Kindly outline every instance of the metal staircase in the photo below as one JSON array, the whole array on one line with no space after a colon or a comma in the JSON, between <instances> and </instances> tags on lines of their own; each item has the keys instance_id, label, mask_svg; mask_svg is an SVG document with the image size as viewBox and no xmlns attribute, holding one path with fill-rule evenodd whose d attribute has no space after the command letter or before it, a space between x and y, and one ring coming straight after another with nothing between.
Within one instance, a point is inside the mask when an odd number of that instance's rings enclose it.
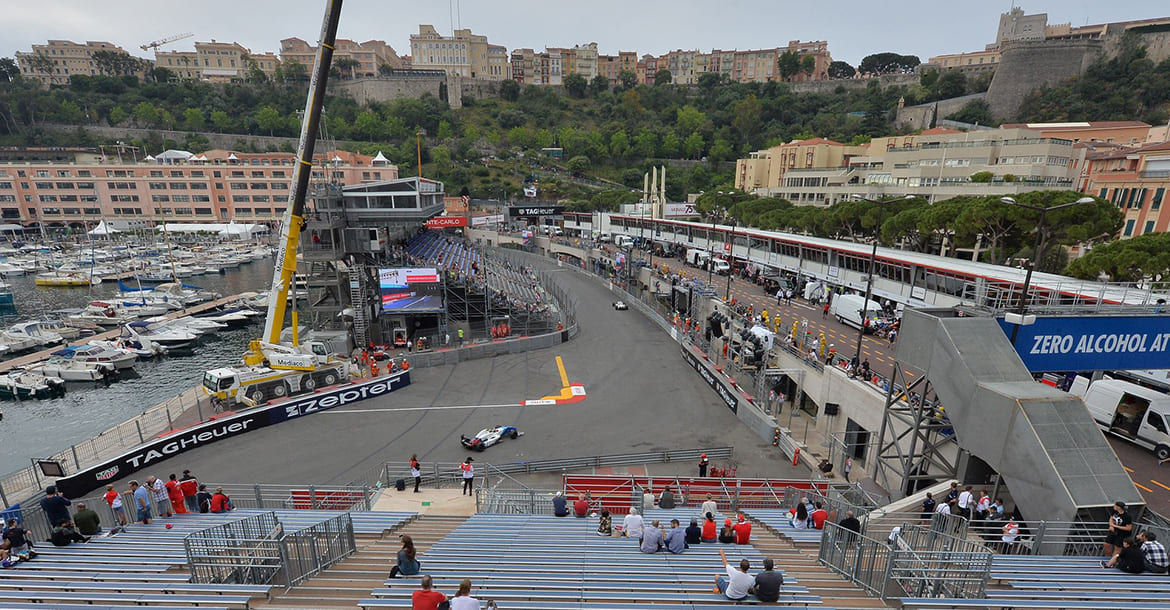
<instances>
[{"instance_id":1,"label":"metal staircase","mask_svg":"<svg viewBox=\"0 0 1170 610\"><path fill-rule=\"evenodd\" d=\"M353 335L355 346L359 348L365 347L369 343L367 312L365 294L363 287L364 266L354 264L349 271L350 302L353 310Z\"/></svg>"}]
</instances>

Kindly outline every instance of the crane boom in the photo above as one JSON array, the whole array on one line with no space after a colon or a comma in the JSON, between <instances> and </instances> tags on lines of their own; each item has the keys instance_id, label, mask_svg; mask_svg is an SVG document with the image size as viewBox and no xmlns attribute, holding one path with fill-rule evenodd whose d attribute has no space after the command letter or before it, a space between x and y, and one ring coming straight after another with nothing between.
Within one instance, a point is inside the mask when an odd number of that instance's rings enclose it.
<instances>
[{"instance_id":1,"label":"crane boom","mask_svg":"<svg viewBox=\"0 0 1170 610\"><path fill-rule=\"evenodd\" d=\"M194 36L195 35L189 32L170 36L139 46L143 51L147 51L151 49L157 50L160 47L166 44Z\"/></svg>"},{"instance_id":2,"label":"crane boom","mask_svg":"<svg viewBox=\"0 0 1170 610\"><path fill-rule=\"evenodd\" d=\"M300 234L304 223L303 214L311 175L316 135L318 130L343 0L328 0L320 36L302 124L292 184L281 228L281 234L278 252L280 257L274 268L262 341L275 344L279 343L290 288L296 269L296 258Z\"/></svg>"}]
</instances>

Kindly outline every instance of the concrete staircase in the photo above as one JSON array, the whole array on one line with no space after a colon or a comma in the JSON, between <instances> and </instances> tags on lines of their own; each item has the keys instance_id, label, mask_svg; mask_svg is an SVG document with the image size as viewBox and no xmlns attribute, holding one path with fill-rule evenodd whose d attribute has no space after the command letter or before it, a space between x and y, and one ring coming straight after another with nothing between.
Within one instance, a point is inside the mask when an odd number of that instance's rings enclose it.
<instances>
[{"instance_id":1,"label":"concrete staircase","mask_svg":"<svg viewBox=\"0 0 1170 610\"><path fill-rule=\"evenodd\" d=\"M890 607L879 599L872 597L864 591L817 562L818 545L798 544L783 536L782 532L770 528L758 520L751 519L753 524L752 537L752 546L775 561L776 569L781 569L798 581L799 585L808 587L810 594L820 596L826 607L843 609L884 608ZM733 558L731 551L734 547L727 544L729 561ZM752 565L752 572L761 570L762 566Z\"/></svg>"},{"instance_id":2,"label":"concrete staircase","mask_svg":"<svg viewBox=\"0 0 1170 610\"><path fill-rule=\"evenodd\" d=\"M372 590L382 586L396 560L396 555L401 546L398 535L411 535L418 553L423 553L465 521L466 517L421 515L408 523L378 535L357 534L357 553L319 575L285 592L275 592L268 601L253 604L252 608L268 610L315 610L354 609L360 599L368 598Z\"/></svg>"}]
</instances>

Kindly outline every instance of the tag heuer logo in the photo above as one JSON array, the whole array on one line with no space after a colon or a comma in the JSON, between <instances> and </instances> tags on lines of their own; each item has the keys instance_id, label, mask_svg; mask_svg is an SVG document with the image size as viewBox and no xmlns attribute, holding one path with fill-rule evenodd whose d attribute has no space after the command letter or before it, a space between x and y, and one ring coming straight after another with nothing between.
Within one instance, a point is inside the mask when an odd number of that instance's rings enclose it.
<instances>
[{"instance_id":1,"label":"tag heuer logo","mask_svg":"<svg viewBox=\"0 0 1170 610\"><path fill-rule=\"evenodd\" d=\"M119 467L116 465L100 472L96 475L96 479L100 481L108 480L114 478L119 471Z\"/></svg>"}]
</instances>

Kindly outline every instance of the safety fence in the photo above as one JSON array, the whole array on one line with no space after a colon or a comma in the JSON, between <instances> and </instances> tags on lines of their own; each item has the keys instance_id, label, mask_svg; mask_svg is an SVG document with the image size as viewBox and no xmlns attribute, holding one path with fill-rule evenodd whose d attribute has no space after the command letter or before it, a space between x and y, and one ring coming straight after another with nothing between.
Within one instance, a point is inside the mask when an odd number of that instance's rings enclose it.
<instances>
[{"instance_id":1,"label":"safety fence","mask_svg":"<svg viewBox=\"0 0 1170 610\"><path fill-rule=\"evenodd\" d=\"M1034 523L1018 521L1019 535L1014 541L1005 542L1002 535L1005 521L977 521L972 523L971 530L985 540L998 552L1005 554L1078 556L1095 557L1102 555L1102 545L1109 531L1108 524L1104 521L1082 522L1041 521ZM1130 535L1135 536L1142 532L1153 532L1159 541L1170 540L1170 528L1149 523L1144 519L1135 523Z\"/></svg>"},{"instance_id":2,"label":"safety fence","mask_svg":"<svg viewBox=\"0 0 1170 610\"><path fill-rule=\"evenodd\" d=\"M350 513L343 513L293 532L286 531L274 512L266 512L191 533L183 539L192 583L220 583L281 585L287 588L301 583L356 552L356 542Z\"/></svg>"},{"instance_id":3,"label":"safety fence","mask_svg":"<svg viewBox=\"0 0 1170 610\"><path fill-rule=\"evenodd\" d=\"M49 456L36 459L60 463L65 475L77 473L92 464L113 457L153 439L157 435L175 427L175 422L187 411L195 408L199 421L215 413L213 407L198 387L178 394L136 416L103 431L89 439L79 442ZM39 467L35 463L0 477L0 502L7 506L14 502L21 502L26 498L50 483L52 479L42 475Z\"/></svg>"},{"instance_id":4,"label":"safety fence","mask_svg":"<svg viewBox=\"0 0 1170 610\"><path fill-rule=\"evenodd\" d=\"M908 524L896 530L884 541L828 522L824 526L818 558L819 562L875 596L885 599L904 597L942 597L983 598L994 554L987 547L930 527Z\"/></svg>"},{"instance_id":5,"label":"safety fence","mask_svg":"<svg viewBox=\"0 0 1170 610\"><path fill-rule=\"evenodd\" d=\"M370 510L374 490L367 486L318 486L314 485L298 486L267 484L208 484L208 490L214 490L219 486L237 508L319 510Z\"/></svg>"}]
</instances>

